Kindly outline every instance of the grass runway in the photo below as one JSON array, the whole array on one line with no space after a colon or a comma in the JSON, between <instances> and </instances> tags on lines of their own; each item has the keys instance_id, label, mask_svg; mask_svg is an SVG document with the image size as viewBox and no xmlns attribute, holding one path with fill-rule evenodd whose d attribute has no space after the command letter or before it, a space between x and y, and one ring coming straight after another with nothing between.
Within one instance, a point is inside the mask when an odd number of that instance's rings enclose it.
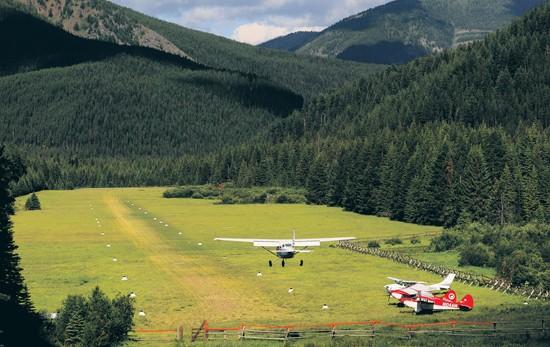
<instances>
[{"instance_id":1,"label":"grass runway","mask_svg":"<svg viewBox=\"0 0 550 347\"><path fill-rule=\"evenodd\" d=\"M234 326L243 323L313 323L339 321L378 320L408 322L460 319L472 319L490 309L522 305L523 299L457 283L454 287L460 297L468 293L474 296L477 305L472 312L451 312L422 316L411 315L409 309L390 306L381 286L388 283L386 276L439 281L437 276L380 258L356 254L325 245L288 262L287 267L281 268L277 259L272 269L266 266L271 254L247 244L215 242L214 237L243 237L286 238L296 229L297 238L339 236L355 236L359 238L384 238L438 232L439 228L393 222L383 218L359 215L328 207L301 205L214 205L212 200L162 199L162 188L86 189L70 191L47 191L39 193L43 211L25 211L19 208L14 219L15 240L18 244L25 276L36 309L54 312L68 294L88 294L96 284L110 295L136 293L136 309L146 311L146 317L135 317L136 328L171 329L181 324L185 327L198 326L203 319L208 319L212 326ZM20 208L26 199L22 196L17 203ZM301 269L297 263L300 258L306 262ZM322 311L321 306L326 303L331 309ZM288 294L288 287L296 288L293 294ZM122 276L128 276L128 281L121 281ZM264 277L255 276L260 270Z\"/></svg>"}]
</instances>

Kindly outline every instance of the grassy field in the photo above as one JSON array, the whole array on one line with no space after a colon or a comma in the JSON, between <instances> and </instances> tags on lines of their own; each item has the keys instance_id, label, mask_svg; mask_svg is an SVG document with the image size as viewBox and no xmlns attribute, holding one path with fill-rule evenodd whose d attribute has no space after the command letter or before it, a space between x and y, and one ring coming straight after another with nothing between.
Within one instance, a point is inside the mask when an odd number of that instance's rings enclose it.
<instances>
[{"instance_id":1,"label":"grassy field","mask_svg":"<svg viewBox=\"0 0 550 347\"><path fill-rule=\"evenodd\" d=\"M279 265L269 268L266 262L272 257L266 252L246 244L215 242L215 236L280 238L289 237L294 229L298 237L355 236L361 238L383 238L438 232L438 228L394 222L381 218L344 212L336 208L302 205L215 205L209 200L181 199L162 199L162 188L137 189L86 189L70 191L47 191L39 193L43 211L24 211L20 208L14 218L15 236L32 299L38 309L51 312L56 310L68 294L88 293L97 284L110 295L136 293L136 308L145 310L147 317L135 317L136 328L171 329L182 323L188 329L207 319L214 325L230 326L242 323L309 323L376 319L408 322L456 319L470 319L491 309L522 305L522 299L456 283L455 289L461 296L470 292L477 302L473 312L449 312L436 315L414 316L408 310L389 305L382 286L388 282L386 276L416 278L428 281L439 281L438 276L409 268L380 258L352 253L326 245L297 259L304 259L305 265L301 269L292 259L284 269ZM330 310L321 311L323 303L329 304ZM296 288L293 294L288 294L288 287ZM18 207L24 203L24 197L18 200ZM261 278L255 276L259 270L264 274Z\"/></svg>"}]
</instances>

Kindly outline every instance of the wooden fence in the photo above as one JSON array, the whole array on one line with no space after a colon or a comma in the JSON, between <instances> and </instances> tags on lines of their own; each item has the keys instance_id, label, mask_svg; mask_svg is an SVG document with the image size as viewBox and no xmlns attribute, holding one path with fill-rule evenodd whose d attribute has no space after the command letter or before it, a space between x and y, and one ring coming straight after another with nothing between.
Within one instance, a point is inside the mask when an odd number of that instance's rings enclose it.
<instances>
[{"instance_id":1,"label":"wooden fence","mask_svg":"<svg viewBox=\"0 0 550 347\"><path fill-rule=\"evenodd\" d=\"M354 242L340 241L336 246L353 252L381 257L422 270L427 271L443 276L452 273L456 274L455 280L462 282L469 285L486 287L492 290L499 291L505 293L524 296L528 299L542 300L546 300L550 299L550 291L540 287L515 286L510 282L504 279L492 278L432 264L418 260L405 254L393 251L376 248L372 248L364 247Z\"/></svg>"},{"instance_id":2,"label":"wooden fence","mask_svg":"<svg viewBox=\"0 0 550 347\"><path fill-rule=\"evenodd\" d=\"M253 325L228 328L217 328L209 327L208 322L204 321L200 328L193 329L193 336L192 341L242 341L246 340L289 341L313 338L321 338L334 339L344 337L386 337L402 339L411 339L417 336L424 335L484 337L488 338L515 335L535 336L537 334L545 334L548 329L545 325L545 318L535 321L507 322L492 322L480 321L476 322L452 321L434 323L414 324L400 324L377 321L332 323L316 325L287 325L283 326Z\"/></svg>"}]
</instances>

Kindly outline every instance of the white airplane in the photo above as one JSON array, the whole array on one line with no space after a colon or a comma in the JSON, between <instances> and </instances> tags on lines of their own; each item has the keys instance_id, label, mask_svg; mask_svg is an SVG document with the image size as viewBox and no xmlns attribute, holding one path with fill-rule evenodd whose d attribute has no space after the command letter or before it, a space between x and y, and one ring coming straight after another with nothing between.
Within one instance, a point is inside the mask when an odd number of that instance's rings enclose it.
<instances>
[{"instance_id":1,"label":"white airplane","mask_svg":"<svg viewBox=\"0 0 550 347\"><path fill-rule=\"evenodd\" d=\"M426 285L426 282L416 281L403 280L398 278L388 277L388 279L392 280L396 283L385 285L384 287L389 295L399 300L403 298L413 298L420 292L425 293L429 293L437 291L449 290L456 275L454 274L448 274L442 282L430 285Z\"/></svg>"},{"instance_id":2,"label":"white airplane","mask_svg":"<svg viewBox=\"0 0 550 347\"><path fill-rule=\"evenodd\" d=\"M295 255L299 253L309 253L308 247L313 247L320 246L322 242L329 242L353 240L356 238L354 237L319 238L309 239L295 239L295 233L293 233L292 239L259 239L237 238L215 238L215 240L220 241L239 242L252 243L254 247L260 247L277 257L282 259L282 266L285 267L285 259L289 259L294 258ZM269 266L272 267L272 261L269 259ZM303 266L303 260L300 260L300 266ZM302 247L301 249L297 249L297 247ZM268 248L276 248L273 250Z\"/></svg>"}]
</instances>

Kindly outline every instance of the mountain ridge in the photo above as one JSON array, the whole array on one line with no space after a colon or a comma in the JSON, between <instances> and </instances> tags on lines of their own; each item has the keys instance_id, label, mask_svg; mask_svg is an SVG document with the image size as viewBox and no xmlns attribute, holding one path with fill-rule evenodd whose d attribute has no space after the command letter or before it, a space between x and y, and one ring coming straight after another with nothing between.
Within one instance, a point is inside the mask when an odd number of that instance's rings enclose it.
<instances>
[{"instance_id":1,"label":"mountain ridge","mask_svg":"<svg viewBox=\"0 0 550 347\"><path fill-rule=\"evenodd\" d=\"M396 0L388 3L348 17L328 27L311 40L305 41L302 46L293 50L300 54L327 57L335 57L346 60L371 63L394 64L402 64L421 56L436 53L442 50L482 39L488 34L509 23L517 16L544 2L546 0L493 0L474 2L467 0L448 1L444 0ZM277 38L270 41L270 45L276 47L281 41ZM384 60L384 55L388 55L388 59Z\"/></svg>"}]
</instances>

